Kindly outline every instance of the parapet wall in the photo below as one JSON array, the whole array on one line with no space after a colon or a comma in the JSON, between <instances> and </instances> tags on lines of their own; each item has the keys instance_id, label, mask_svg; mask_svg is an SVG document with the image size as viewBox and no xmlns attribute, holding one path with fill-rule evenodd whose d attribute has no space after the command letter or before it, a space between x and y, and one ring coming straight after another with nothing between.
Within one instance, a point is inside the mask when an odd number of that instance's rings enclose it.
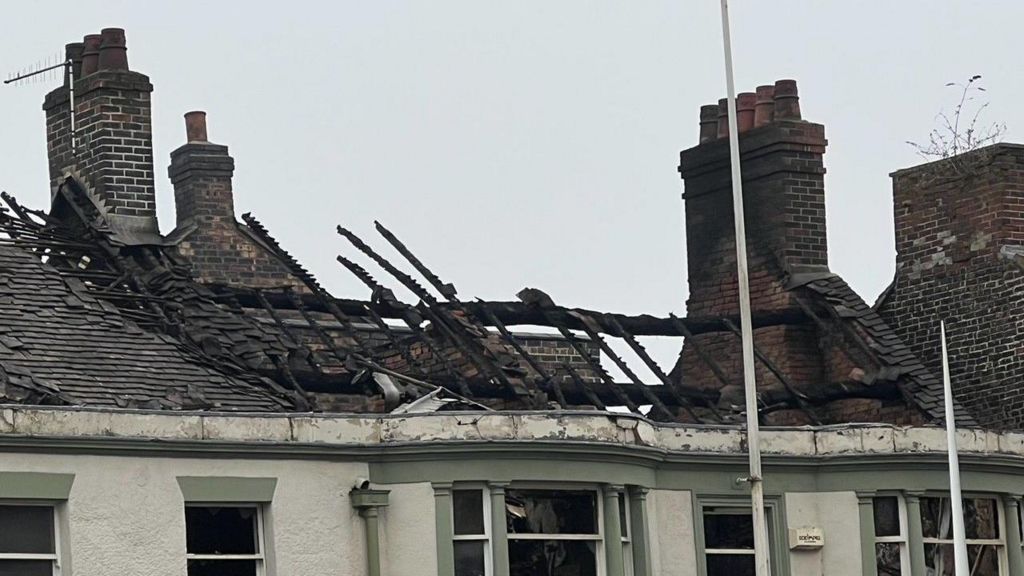
<instances>
[{"instance_id":1,"label":"parapet wall","mask_svg":"<svg viewBox=\"0 0 1024 576\"><path fill-rule=\"evenodd\" d=\"M280 447L360 448L370 450L394 446L477 442L490 444L519 443L602 444L670 454L745 454L744 435L739 427L660 424L635 416L606 413L570 412L469 412L408 415L265 415L189 412L174 413L146 411L0 406L0 445L23 440L67 440L87 442L94 446L137 441L157 449L185 445ZM933 427L902 427L886 425L845 425L821 427L772 428L762 429L762 452L767 455L807 458L862 454L872 455L946 453L945 430ZM958 447L965 454L1024 456L1024 433L960 429Z\"/></svg>"}]
</instances>

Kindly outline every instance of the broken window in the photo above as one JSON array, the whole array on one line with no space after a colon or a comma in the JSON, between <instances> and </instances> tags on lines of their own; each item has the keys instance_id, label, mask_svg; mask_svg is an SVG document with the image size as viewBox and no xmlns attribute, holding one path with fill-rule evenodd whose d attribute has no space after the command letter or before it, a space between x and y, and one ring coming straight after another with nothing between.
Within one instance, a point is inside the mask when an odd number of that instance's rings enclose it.
<instances>
[{"instance_id":1,"label":"broken window","mask_svg":"<svg viewBox=\"0 0 1024 576\"><path fill-rule=\"evenodd\" d=\"M1005 544L1000 525L998 501L994 498L964 497L963 509L969 568L971 576L1000 576L1006 574L1003 564L1003 549ZM922 497L921 502L921 518L927 576L952 576L954 572L951 505L949 497Z\"/></svg>"},{"instance_id":2,"label":"broken window","mask_svg":"<svg viewBox=\"0 0 1024 576\"><path fill-rule=\"evenodd\" d=\"M706 575L711 576L755 576L753 521L750 509L706 507L703 511Z\"/></svg>"},{"instance_id":3,"label":"broken window","mask_svg":"<svg viewBox=\"0 0 1024 576\"><path fill-rule=\"evenodd\" d=\"M185 507L187 565L187 576L260 576L263 569L262 520L259 507L254 505L189 505Z\"/></svg>"},{"instance_id":4,"label":"broken window","mask_svg":"<svg viewBox=\"0 0 1024 576\"><path fill-rule=\"evenodd\" d=\"M506 492L506 513L510 570L510 576L596 576L598 572L597 561L602 538L599 527L599 506L596 490L565 490L511 489Z\"/></svg>"},{"instance_id":5,"label":"broken window","mask_svg":"<svg viewBox=\"0 0 1024 576\"><path fill-rule=\"evenodd\" d=\"M880 496L873 499L876 570L878 576L902 576L910 574L909 561L909 553L907 545L907 523L905 506L902 499L894 495L892 496Z\"/></svg>"},{"instance_id":6,"label":"broken window","mask_svg":"<svg viewBox=\"0 0 1024 576\"><path fill-rule=\"evenodd\" d=\"M57 553L57 531L55 525L55 516L53 507L44 505L25 505L5 504L0 506L0 576L53 576L59 574L59 565Z\"/></svg>"},{"instance_id":7,"label":"broken window","mask_svg":"<svg viewBox=\"0 0 1024 576\"><path fill-rule=\"evenodd\" d=\"M489 524L486 513L488 493L482 489L453 489L452 494L452 506L454 553L455 565L454 576L488 576L490 572Z\"/></svg>"}]
</instances>

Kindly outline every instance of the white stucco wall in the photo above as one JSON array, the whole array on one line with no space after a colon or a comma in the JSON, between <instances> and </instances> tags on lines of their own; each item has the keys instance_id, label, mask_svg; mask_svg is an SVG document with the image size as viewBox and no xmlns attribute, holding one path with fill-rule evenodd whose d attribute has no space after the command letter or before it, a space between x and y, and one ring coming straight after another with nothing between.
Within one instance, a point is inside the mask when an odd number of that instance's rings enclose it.
<instances>
[{"instance_id":1,"label":"white stucco wall","mask_svg":"<svg viewBox=\"0 0 1024 576\"><path fill-rule=\"evenodd\" d=\"M862 572L858 502L855 492L828 492L824 493L788 493L785 497L786 517L789 528L814 527L821 528L824 536L824 547L815 551L791 550L790 555L791 571L793 575L808 576L860 576Z\"/></svg>"},{"instance_id":2,"label":"white stucco wall","mask_svg":"<svg viewBox=\"0 0 1024 576\"><path fill-rule=\"evenodd\" d=\"M693 509L690 491L662 490L651 490L648 495L649 530L651 535L652 572L655 576L697 576L696 552L693 527Z\"/></svg>"},{"instance_id":3,"label":"white stucco wall","mask_svg":"<svg viewBox=\"0 0 1024 576\"><path fill-rule=\"evenodd\" d=\"M381 513L381 539L382 573L386 576L414 575L419 576L437 576L437 566L434 491L430 482L420 483L379 485L374 487L390 490L389 504Z\"/></svg>"},{"instance_id":4,"label":"white stucco wall","mask_svg":"<svg viewBox=\"0 0 1024 576\"><path fill-rule=\"evenodd\" d=\"M366 575L363 522L346 497L356 477L368 475L366 464L292 460L284 461L211 458L211 459L0 453L0 469L7 471L65 473L76 475L66 508L70 557L65 559L65 573L80 576L108 576L115 573L136 576L181 576L185 574L185 533L182 495L176 476L277 477L276 489L269 511L268 543L275 559L267 576L304 576L312 574Z\"/></svg>"}]
</instances>

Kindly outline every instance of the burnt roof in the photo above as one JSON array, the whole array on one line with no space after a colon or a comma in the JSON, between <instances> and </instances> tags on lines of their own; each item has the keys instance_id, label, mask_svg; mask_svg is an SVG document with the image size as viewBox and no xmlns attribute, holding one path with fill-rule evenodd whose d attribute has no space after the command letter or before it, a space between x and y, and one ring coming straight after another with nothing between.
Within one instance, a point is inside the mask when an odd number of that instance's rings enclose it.
<instances>
[{"instance_id":1,"label":"burnt roof","mask_svg":"<svg viewBox=\"0 0 1024 576\"><path fill-rule=\"evenodd\" d=\"M441 391L457 408L565 408L652 405L650 416L663 420L722 422L741 420L739 408L721 405L719 393L705 384L685 382L658 366L635 337L652 335L685 337L712 332L735 334L738 318L631 316L557 306L548 294L530 288L520 293L521 302L465 302L388 230L377 224L382 235L429 284L430 290L345 228L338 231L357 250L420 299L415 305L403 302L363 267L342 255L337 259L372 292L367 301L332 296L249 214L239 226L289 269L298 282L275 290L200 284L191 277L188 267L165 242L146 245L125 242L122 233L110 227L102 209L73 176L60 185L52 213L28 210L6 194L0 222L0 365L7 375L0 393L7 401L134 407L288 411L337 408L323 394L367 399L353 409L378 412ZM941 419L941 387L877 315L837 276L829 274L794 282L790 289L800 293L803 308L755 315L754 327L799 324L843 331L849 347L860 349L871 372L857 382L844 382L807 394L790 388L762 391L760 411L766 414L779 409L804 410L811 422L820 422L815 408L838 398L891 398L932 419ZM529 324L555 328L564 358L546 362L508 327ZM606 342L608 336L623 341L657 381L645 382ZM616 364L628 381L618 382L604 370L599 355Z\"/></svg>"}]
</instances>

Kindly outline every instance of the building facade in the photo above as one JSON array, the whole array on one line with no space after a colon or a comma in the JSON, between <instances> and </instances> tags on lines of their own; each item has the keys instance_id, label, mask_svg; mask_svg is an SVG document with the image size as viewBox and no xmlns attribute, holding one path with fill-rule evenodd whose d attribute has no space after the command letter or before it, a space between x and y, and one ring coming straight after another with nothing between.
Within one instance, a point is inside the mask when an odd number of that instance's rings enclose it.
<instances>
[{"instance_id":1,"label":"building facade","mask_svg":"<svg viewBox=\"0 0 1024 576\"><path fill-rule=\"evenodd\" d=\"M45 98L51 206L35 211L5 193L0 218L0 574L31 576L169 575L268 576L323 574L410 576L743 576L754 573L731 214L727 120L723 103L701 107L699 143L681 154L691 287L686 316L627 315L560 306L539 288L522 289L518 302L471 302L435 274L391 231L378 224L380 235L405 261L396 265L363 239L339 226L339 241L375 267L371 271L342 253L337 260L369 289L366 299L333 296L249 213L236 220L233 160L226 146L210 143L204 112L186 113L186 142L170 155L177 222L163 235L156 221L149 78L129 68L124 30L111 28L66 47L74 74ZM796 82L783 80L739 96L738 121L749 228L752 302L773 574L801 576L933 576L951 574L950 502L933 326L959 302L970 303L950 324L970 563L976 576L1024 575L1021 534L1024 399L1013 382L1021 336L1015 328L1020 147L1001 144L946 162L894 173L898 271L891 289L871 307L828 267L825 215L825 127L802 119ZM677 337L681 353L674 367L658 366L641 344L646 336ZM386 282L403 286L419 301L403 302ZM615 340L633 352L630 363L608 343ZM547 333L518 332L520 326L546 326ZM633 365L654 376L645 382Z\"/></svg>"}]
</instances>

